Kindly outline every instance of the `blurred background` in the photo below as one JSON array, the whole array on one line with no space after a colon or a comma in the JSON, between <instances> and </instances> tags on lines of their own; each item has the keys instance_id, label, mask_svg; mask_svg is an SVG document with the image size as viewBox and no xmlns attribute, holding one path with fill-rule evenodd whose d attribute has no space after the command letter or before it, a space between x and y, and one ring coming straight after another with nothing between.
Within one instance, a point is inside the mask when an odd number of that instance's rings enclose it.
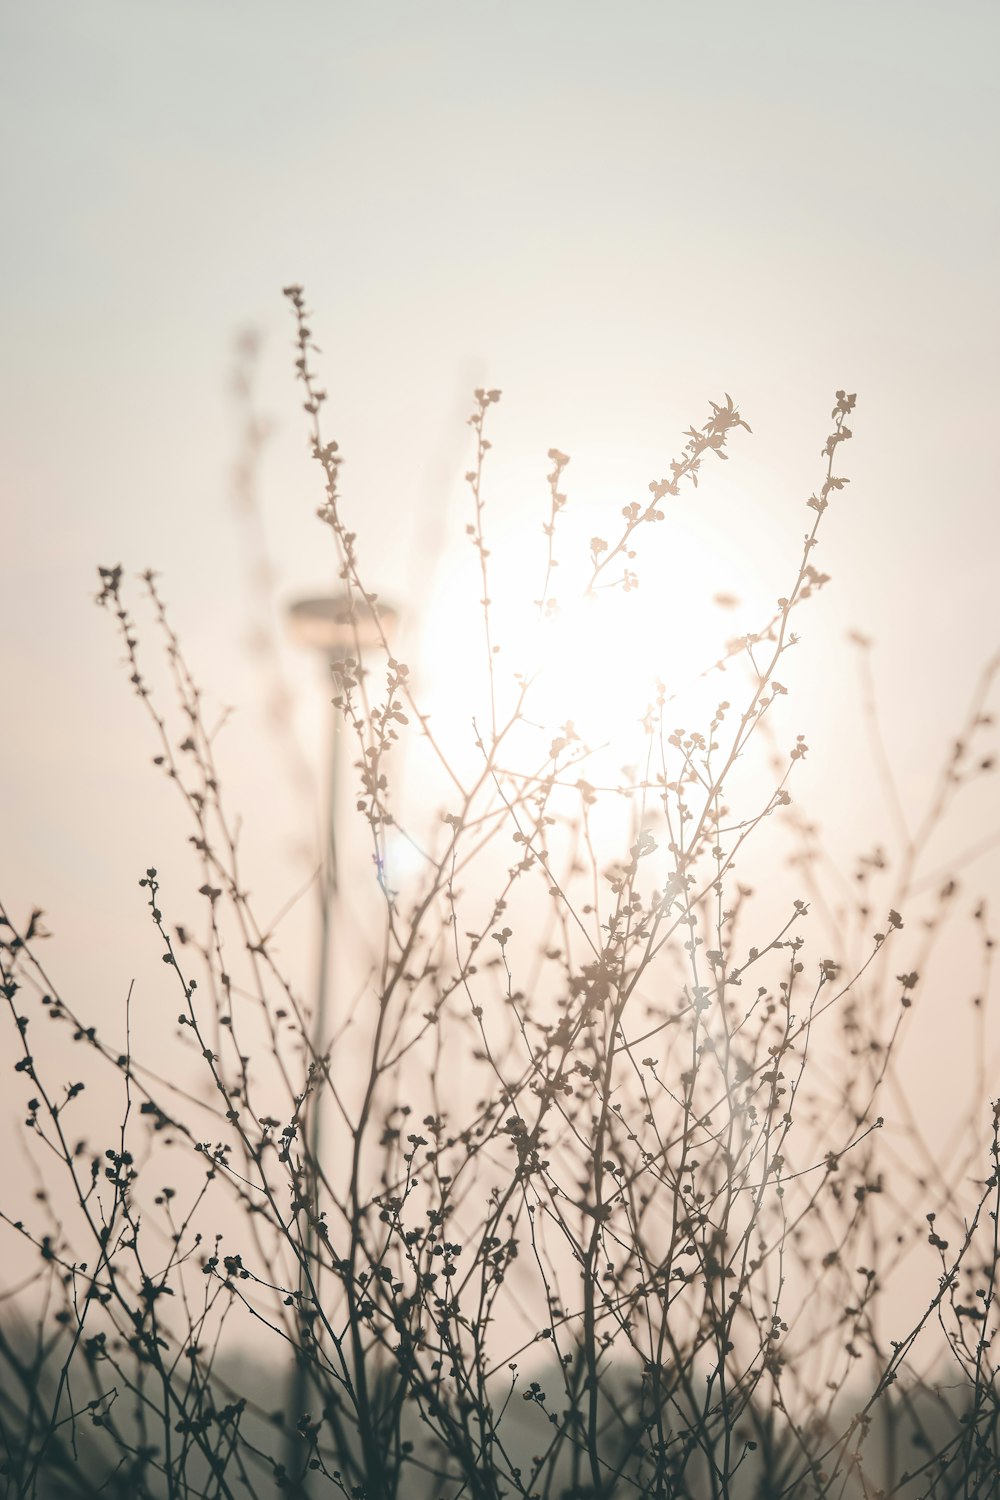
<instances>
[{"instance_id":1,"label":"blurred background","mask_svg":"<svg viewBox=\"0 0 1000 1500\"><path fill-rule=\"evenodd\" d=\"M703 571L703 598L732 592L742 605L671 625L687 667L714 659L718 635L757 626L792 579L836 389L859 392L844 468L852 483L829 511L817 563L833 581L803 613L792 719L812 746L799 793L839 858L894 838L894 822L863 720L864 691L848 630L869 636L885 747L907 816L916 822L984 660L997 649L997 506L993 441L998 337L995 59L1000 35L996 6L849 1L838 6L639 3L300 0L293 6L52 0L2 7L2 576L3 704L0 889L18 910L41 905L56 936L52 964L85 1012L119 1014L133 977L139 1004L158 1005L165 978L136 881L150 863L163 871L168 911L187 831L169 788L152 768L153 733L130 694L110 621L93 607L97 564L156 569L212 718L233 709L217 747L231 808L244 811L245 877L267 916L301 886L317 815L290 772L260 640L273 640L289 696L277 706L315 776L326 754L330 698L316 663L287 644L282 616L289 599L333 586L333 556L315 515L323 487L308 448L283 285L305 284L328 400L326 429L342 443L344 503L367 580L401 608L400 650L443 715L469 728L456 610L478 593L467 539L471 388L500 386L486 522L501 573L543 575L549 447L568 453L569 514L585 539L665 472L687 428L729 391L752 427L651 536L641 588L657 609L657 555L691 591L689 558ZM997 880L1000 805L978 791L927 860L928 880L958 854L970 902ZM252 371L252 408L267 430L253 472L254 514L240 496L248 408L233 393L234 368ZM935 1074L940 1021L925 1029L914 1066ZM964 997L961 948L943 982Z\"/></svg>"}]
</instances>

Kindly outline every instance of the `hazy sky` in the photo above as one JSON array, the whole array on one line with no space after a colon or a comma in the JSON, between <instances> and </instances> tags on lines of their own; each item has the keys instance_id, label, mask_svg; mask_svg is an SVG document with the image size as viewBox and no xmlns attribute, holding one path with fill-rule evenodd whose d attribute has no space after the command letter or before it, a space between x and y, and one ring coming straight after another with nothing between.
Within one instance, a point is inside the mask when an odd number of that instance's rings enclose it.
<instances>
[{"instance_id":1,"label":"hazy sky","mask_svg":"<svg viewBox=\"0 0 1000 1500\"><path fill-rule=\"evenodd\" d=\"M238 330L261 330L260 404L275 426L260 480L281 598L330 583L291 361L283 283L303 280L314 308L332 425L346 452L345 491L372 581L410 609L442 592L443 537L461 529L464 391L482 379L505 390L497 427L499 489L513 518L544 508L545 450L554 443L573 455L572 482L608 485L611 514L662 469L684 427L728 389L753 425L720 501L731 553L792 558L837 387L860 393L846 492L819 560L835 579L817 617L833 644L815 658L829 734L815 776L834 766L834 807L865 757L843 631L852 624L875 635L890 750L908 795L918 799L983 658L998 645L995 422L998 330L997 6L971 3L711 4L529 0L402 3L8 0L1 11L2 383L3 893L45 906L92 988L128 980L130 939L101 937L115 912L121 935L141 920L133 879L173 838L174 811L149 767L150 735L128 695L108 623L92 606L96 563L157 567L198 671L214 696L241 710L227 772L244 799L276 775L255 705L244 556L227 489L237 433L227 385ZM277 859L278 833L257 827L259 858Z\"/></svg>"}]
</instances>

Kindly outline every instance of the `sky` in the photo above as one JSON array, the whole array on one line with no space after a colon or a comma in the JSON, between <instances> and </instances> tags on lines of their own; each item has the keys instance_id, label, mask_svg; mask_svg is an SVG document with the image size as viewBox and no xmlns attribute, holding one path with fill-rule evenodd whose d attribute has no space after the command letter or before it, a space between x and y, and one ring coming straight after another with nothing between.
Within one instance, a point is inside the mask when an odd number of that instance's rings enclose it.
<instances>
[{"instance_id":1,"label":"sky","mask_svg":"<svg viewBox=\"0 0 1000 1500\"><path fill-rule=\"evenodd\" d=\"M271 430L257 477L276 586L268 626L291 597L331 586L331 563L314 515L322 495L306 449L283 285L306 285L333 430L345 451L344 493L371 584L398 602L419 672L448 700L449 599L465 541L468 391L481 382L502 388L491 518L500 560L544 511L547 448L568 452L578 505L617 509L662 471L686 427L730 391L754 429L677 523L701 550L718 548L721 587L749 575L772 598L794 555L837 388L859 393L847 491L832 514L820 563L834 580L818 604L802 714L815 743L812 809L837 831L856 813L859 840L889 821L872 771L848 629L871 635L886 745L908 807L918 808L983 662L1000 644L995 580L999 535L993 442L998 336L995 64L1000 18L991 3L700 4L531 0L392 3L104 0L8 0L0 15L3 238L0 609L4 686L0 868L4 899L43 906L86 1000L121 995L147 947L135 875L170 858L178 814L150 768L150 732L130 697L109 621L93 607L97 564L155 568L210 702L235 708L224 760L236 804L249 808L247 839L257 882L276 909L294 879L293 800L265 723L258 669L245 644L258 607L231 488L240 427L229 384L240 331L259 333L256 401ZM307 757L319 764L326 736L322 687L308 660L284 653ZM987 794L960 815L955 848L1000 828L1000 807ZM975 864L975 881L997 884L989 854Z\"/></svg>"}]
</instances>

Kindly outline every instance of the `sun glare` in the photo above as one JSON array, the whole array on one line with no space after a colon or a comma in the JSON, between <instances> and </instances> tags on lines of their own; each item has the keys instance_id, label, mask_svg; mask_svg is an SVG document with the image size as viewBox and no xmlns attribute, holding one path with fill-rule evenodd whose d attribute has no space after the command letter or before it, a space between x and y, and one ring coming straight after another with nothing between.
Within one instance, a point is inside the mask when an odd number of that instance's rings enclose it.
<instances>
[{"instance_id":1,"label":"sun glare","mask_svg":"<svg viewBox=\"0 0 1000 1500\"><path fill-rule=\"evenodd\" d=\"M767 593L750 557L733 546L722 523L717 532L689 524L678 508L662 526L641 539L639 558L627 565L638 573L639 585L625 589L616 572L611 583L587 595L582 568L571 572L569 561L572 541L583 558L596 507L582 509L577 538L569 538L561 549L567 563L553 579L554 607L543 608L529 582L512 589L510 579L531 577L523 562L523 528L491 540L490 569L499 582L490 589L499 602L491 606L490 639L499 720L511 709L522 684L528 683L523 710L529 722L554 735L568 722L591 749L604 747L629 760L648 710L662 695L692 725L712 712L720 694L720 678L710 671L735 636L758 628L768 616ZM448 586L439 589L423 643L423 671L439 724L448 723L457 732L483 714L488 680L488 656L482 611L474 624L467 603L470 558L466 552L445 563ZM455 631L456 617L465 620L462 631Z\"/></svg>"},{"instance_id":2,"label":"sun glare","mask_svg":"<svg viewBox=\"0 0 1000 1500\"><path fill-rule=\"evenodd\" d=\"M659 696L671 697L695 689L701 674L717 658L723 645L724 623L699 568L672 568L667 575L625 592L621 587L575 600L539 621L507 655L533 680L527 710L539 715L548 727L570 721L588 745L615 744L634 735L636 726Z\"/></svg>"}]
</instances>

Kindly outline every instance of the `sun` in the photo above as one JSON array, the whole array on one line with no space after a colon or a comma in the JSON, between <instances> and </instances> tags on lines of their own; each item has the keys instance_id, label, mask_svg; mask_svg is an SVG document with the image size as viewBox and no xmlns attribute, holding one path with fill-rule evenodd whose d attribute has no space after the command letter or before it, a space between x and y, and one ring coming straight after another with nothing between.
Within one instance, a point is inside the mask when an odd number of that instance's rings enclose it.
<instances>
[{"instance_id":1,"label":"sun","mask_svg":"<svg viewBox=\"0 0 1000 1500\"><path fill-rule=\"evenodd\" d=\"M677 526L669 546L640 572L637 587L611 586L573 597L553 611L511 621L506 634L498 630L498 661L531 684L525 698L525 713L549 730L571 722L577 734L592 748L603 746L623 752L656 701L675 702L678 712L697 715L713 708L720 688L712 666L725 654L742 618L756 619L764 601L756 599L762 592L747 569L725 568L726 588L719 589L720 555L709 539Z\"/></svg>"},{"instance_id":2,"label":"sun","mask_svg":"<svg viewBox=\"0 0 1000 1500\"><path fill-rule=\"evenodd\" d=\"M613 772L642 755L643 725L656 702L665 702L670 728L706 728L727 685L713 668L739 636L759 629L774 610L761 575L759 550L747 546L745 517L752 498L723 483L669 505L664 521L637 534L633 552L622 555L591 589L591 538L610 533L621 507L608 497L622 490L618 472L655 472L657 455L595 450L577 472L557 542L558 562L544 589L545 561L539 537L538 489L535 468L516 463L496 474L489 524L490 633L487 647L477 560L471 547L459 545L441 560L422 634L420 675L433 701L432 717L456 747L475 721L473 740L490 720L489 668L499 728L519 702L526 724L555 739L566 727Z\"/></svg>"}]
</instances>

